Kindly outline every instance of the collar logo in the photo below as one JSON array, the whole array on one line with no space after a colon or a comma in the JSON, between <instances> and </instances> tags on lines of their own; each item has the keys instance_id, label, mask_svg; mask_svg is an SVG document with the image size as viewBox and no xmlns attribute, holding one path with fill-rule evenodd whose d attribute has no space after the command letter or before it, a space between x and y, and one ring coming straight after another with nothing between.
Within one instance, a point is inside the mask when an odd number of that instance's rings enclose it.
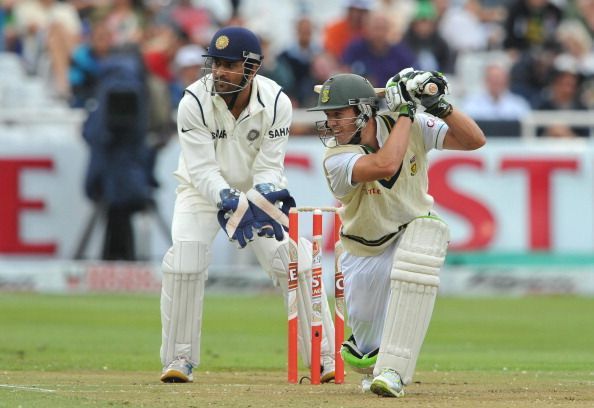
<instances>
[{"instance_id":1,"label":"collar logo","mask_svg":"<svg viewBox=\"0 0 594 408\"><path fill-rule=\"evenodd\" d=\"M325 87L322 89L321 96L321 102L323 103L327 103L330 99L330 91L329 87Z\"/></svg>"},{"instance_id":2,"label":"collar logo","mask_svg":"<svg viewBox=\"0 0 594 408\"><path fill-rule=\"evenodd\" d=\"M225 35L223 35L218 37L215 43L215 47L220 50L224 49L225 48L229 45L229 38Z\"/></svg>"}]
</instances>

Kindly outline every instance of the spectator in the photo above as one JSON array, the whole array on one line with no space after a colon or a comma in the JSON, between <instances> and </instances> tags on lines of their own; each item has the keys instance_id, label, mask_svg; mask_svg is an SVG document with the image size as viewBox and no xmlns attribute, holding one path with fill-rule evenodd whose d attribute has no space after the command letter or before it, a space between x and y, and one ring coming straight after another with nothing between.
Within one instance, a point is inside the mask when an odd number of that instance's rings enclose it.
<instances>
[{"instance_id":1,"label":"spectator","mask_svg":"<svg viewBox=\"0 0 594 408\"><path fill-rule=\"evenodd\" d=\"M476 120L518 120L531 111L529 103L522 97L511 92L509 88L509 76L508 69L501 64L497 63L490 63L485 67L484 74L484 89L468 95L462 103L462 110Z\"/></svg>"},{"instance_id":2,"label":"spectator","mask_svg":"<svg viewBox=\"0 0 594 408\"><path fill-rule=\"evenodd\" d=\"M437 13L432 3L428 0L421 0L417 5L417 9L413 19L404 37L404 43L408 45L413 51L416 57L417 63L416 68L427 71L439 71L449 73L453 71L453 64L451 52L449 46L439 33L437 29L438 27Z\"/></svg>"},{"instance_id":3,"label":"spectator","mask_svg":"<svg viewBox=\"0 0 594 408\"><path fill-rule=\"evenodd\" d=\"M172 8L170 12L170 19L177 25L188 35L190 42L203 46L207 45L214 31L215 24L208 9L200 5L200 7L190 0L179 0Z\"/></svg>"},{"instance_id":4,"label":"spectator","mask_svg":"<svg viewBox=\"0 0 594 408\"><path fill-rule=\"evenodd\" d=\"M557 47L552 45L546 45L542 50L534 49L519 54L519 58L513 63L510 73L510 85L511 91L525 98L534 109L541 103L542 89L548 85L553 62L558 53Z\"/></svg>"},{"instance_id":5,"label":"spectator","mask_svg":"<svg viewBox=\"0 0 594 408\"><path fill-rule=\"evenodd\" d=\"M144 61L149 72L168 84L168 85L174 80L173 65L173 61L177 51L183 44L186 40L185 33L181 31L176 27L170 24L159 24L158 26L154 26L152 30L152 38L143 44L143 53Z\"/></svg>"},{"instance_id":6,"label":"spectator","mask_svg":"<svg viewBox=\"0 0 594 408\"><path fill-rule=\"evenodd\" d=\"M172 86L172 106L177 107L177 106L183 95L184 89L201 77L202 70L204 59L203 55L206 55L206 50L201 46L193 44L189 44L181 47L177 52L175 56L174 63L175 80Z\"/></svg>"},{"instance_id":7,"label":"spectator","mask_svg":"<svg viewBox=\"0 0 594 408\"><path fill-rule=\"evenodd\" d=\"M592 38L583 24L578 20L566 20L561 23L557 30L557 38L563 50L563 54L573 59L579 73L586 78L594 76L594 51Z\"/></svg>"},{"instance_id":8,"label":"spectator","mask_svg":"<svg viewBox=\"0 0 594 408\"><path fill-rule=\"evenodd\" d=\"M540 48L554 43L556 30L562 18L562 11L554 4L548 0L516 0L516 2L512 5L504 25L505 31L505 39L503 45L505 49L518 52L525 51L536 48Z\"/></svg>"},{"instance_id":9,"label":"spectator","mask_svg":"<svg viewBox=\"0 0 594 408\"><path fill-rule=\"evenodd\" d=\"M550 84L543 91L544 96L541 102L537 107L538 110L548 110L552 111L569 110L587 110L586 106L582 103L579 97L580 77L575 66L572 62L562 58L556 58L551 76ZM544 128L538 129L539 136L546 136L562 138L585 137L589 136L589 128L571 126L564 124L555 124Z\"/></svg>"},{"instance_id":10,"label":"spectator","mask_svg":"<svg viewBox=\"0 0 594 408\"><path fill-rule=\"evenodd\" d=\"M302 16L297 21L295 25L296 38L294 43L280 53L278 60L290 69L293 80L291 86L285 87L286 94L292 99L294 107L308 105L312 97L312 88L315 83L311 73L311 67L314 57L321 52L321 47L317 44L313 42L314 27L310 18L306 16Z\"/></svg>"},{"instance_id":11,"label":"spectator","mask_svg":"<svg viewBox=\"0 0 594 408\"><path fill-rule=\"evenodd\" d=\"M394 72L412 66L416 66L416 60L414 55L407 45L402 42L397 44L391 44L387 36L388 31L389 21L386 16L378 12L372 12L366 21L363 37L352 41L346 48L342 58L342 63L349 68L351 72L367 78L374 86L381 86L392 76Z\"/></svg>"},{"instance_id":12,"label":"spectator","mask_svg":"<svg viewBox=\"0 0 594 408\"><path fill-rule=\"evenodd\" d=\"M417 0L380 0L376 10L385 16L389 21L389 25L387 34L388 40L392 43L397 43L401 41L403 36L409 25L415 12Z\"/></svg>"},{"instance_id":13,"label":"spectator","mask_svg":"<svg viewBox=\"0 0 594 408\"><path fill-rule=\"evenodd\" d=\"M98 12L101 15L105 15L107 25L112 33L115 47L124 48L138 46L143 38L143 32L144 18L142 4L140 0L112 0L109 7L105 9L99 9Z\"/></svg>"},{"instance_id":14,"label":"spectator","mask_svg":"<svg viewBox=\"0 0 594 408\"><path fill-rule=\"evenodd\" d=\"M15 28L21 42L22 54L28 73L35 75L41 74L46 76L52 86L56 96L67 99L70 94L68 77L69 59L72 52L81 39L82 25L76 10L70 3L51 0L24 0L15 4L13 13ZM49 67L45 64L49 61Z\"/></svg>"},{"instance_id":15,"label":"spectator","mask_svg":"<svg viewBox=\"0 0 594 408\"><path fill-rule=\"evenodd\" d=\"M461 4L454 4L450 5L450 1L446 0L447 7L444 13L439 20L438 27L439 33L451 48L456 55L461 52L476 51L482 51L487 49L489 37L487 28L482 22L479 15L481 6L478 0L463 0ZM459 27L464 27L463 31Z\"/></svg>"},{"instance_id":16,"label":"spectator","mask_svg":"<svg viewBox=\"0 0 594 408\"><path fill-rule=\"evenodd\" d=\"M69 79L72 92L71 106L79 108L84 107L87 101L93 97L100 65L100 61L108 55L112 49L113 42L111 33L103 20L99 20L91 26L90 41L79 45L72 54L70 60Z\"/></svg>"},{"instance_id":17,"label":"spectator","mask_svg":"<svg viewBox=\"0 0 594 408\"><path fill-rule=\"evenodd\" d=\"M374 4L373 0L346 0L346 12L342 18L327 25L323 31L323 46L325 50L339 60L348 44L354 40L362 36L365 20L370 10L372 10Z\"/></svg>"},{"instance_id":18,"label":"spectator","mask_svg":"<svg viewBox=\"0 0 594 408\"><path fill-rule=\"evenodd\" d=\"M594 0L577 0L576 2L577 14L582 20L591 37L594 37Z\"/></svg>"},{"instance_id":19,"label":"spectator","mask_svg":"<svg viewBox=\"0 0 594 408\"><path fill-rule=\"evenodd\" d=\"M272 42L273 36L265 27L253 30L259 38L263 53L268 57L263 60L258 73L275 81L285 89L293 88L296 79L294 77L290 67L286 63L286 61L278 58L278 53L274 51Z\"/></svg>"}]
</instances>

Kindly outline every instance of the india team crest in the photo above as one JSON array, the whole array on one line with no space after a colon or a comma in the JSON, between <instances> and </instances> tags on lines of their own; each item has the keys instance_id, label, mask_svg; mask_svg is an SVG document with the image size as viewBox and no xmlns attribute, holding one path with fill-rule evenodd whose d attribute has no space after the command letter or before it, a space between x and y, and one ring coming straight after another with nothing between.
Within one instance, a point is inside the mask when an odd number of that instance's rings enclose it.
<instances>
[{"instance_id":1,"label":"india team crest","mask_svg":"<svg viewBox=\"0 0 594 408\"><path fill-rule=\"evenodd\" d=\"M251 142L255 141L260 135L259 131L255 129L253 129L248 132L247 136L246 136L248 141Z\"/></svg>"},{"instance_id":2,"label":"india team crest","mask_svg":"<svg viewBox=\"0 0 594 408\"><path fill-rule=\"evenodd\" d=\"M224 49L225 48L229 45L229 38L225 35L223 35L218 37L215 43L215 47L220 50Z\"/></svg>"}]
</instances>

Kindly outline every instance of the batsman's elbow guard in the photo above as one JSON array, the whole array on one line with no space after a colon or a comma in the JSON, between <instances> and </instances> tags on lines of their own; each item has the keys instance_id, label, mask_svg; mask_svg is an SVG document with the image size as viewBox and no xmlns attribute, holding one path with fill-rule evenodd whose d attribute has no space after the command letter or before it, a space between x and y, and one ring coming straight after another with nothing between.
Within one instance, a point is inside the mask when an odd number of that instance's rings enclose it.
<instances>
[{"instance_id":1,"label":"batsman's elbow guard","mask_svg":"<svg viewBox=\"0 0 594 408\"><path fill-rule=\"evenodd\" d=\"M221 200L218 204L219 210L217 217L220 227L224 230L231 241L236 241L240 248L244 248L248 242L253 240L254 215L251 210L249 203L245 194L233 189L225 189L220 191Z\"/></svg>"}]
</instances>

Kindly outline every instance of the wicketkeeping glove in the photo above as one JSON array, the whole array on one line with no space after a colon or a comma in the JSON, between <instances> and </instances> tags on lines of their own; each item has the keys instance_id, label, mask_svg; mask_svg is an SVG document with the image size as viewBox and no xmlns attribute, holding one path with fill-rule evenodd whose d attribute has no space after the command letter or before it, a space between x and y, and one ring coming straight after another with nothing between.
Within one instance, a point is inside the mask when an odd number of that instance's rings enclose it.
<instances>
[{"instance_id":1,"label":"wicketkeeping glove","mask_svg":"<svg viewBox=\"0 0 594 408\"><path fill-rule=\"evenodd\" d=\"M254 217L247 198L245 194L235 189L223 189L220 193L221 200L217 205L220 210L217 214L219 223L228 236L230 241L236 241L240 248L244 248L248 241L254 240L253 233Z\"/></svg>"},{"instance_id":2,"label":"wicketkeeping glove","mask_svg":"<svg viewBox=\"0 0 594 408\"><path fill-rule=\"evenodd\" d=\"M284 240L284 231L288 231L288 219L287 215L290 208L295 206L295 200L286 189L276 190L274 185L265 183L257 185L248 191L246 195L255 218L254 227L258 232L259 236L274 237L279 241Z\"/></svg>"}]
</instances>

